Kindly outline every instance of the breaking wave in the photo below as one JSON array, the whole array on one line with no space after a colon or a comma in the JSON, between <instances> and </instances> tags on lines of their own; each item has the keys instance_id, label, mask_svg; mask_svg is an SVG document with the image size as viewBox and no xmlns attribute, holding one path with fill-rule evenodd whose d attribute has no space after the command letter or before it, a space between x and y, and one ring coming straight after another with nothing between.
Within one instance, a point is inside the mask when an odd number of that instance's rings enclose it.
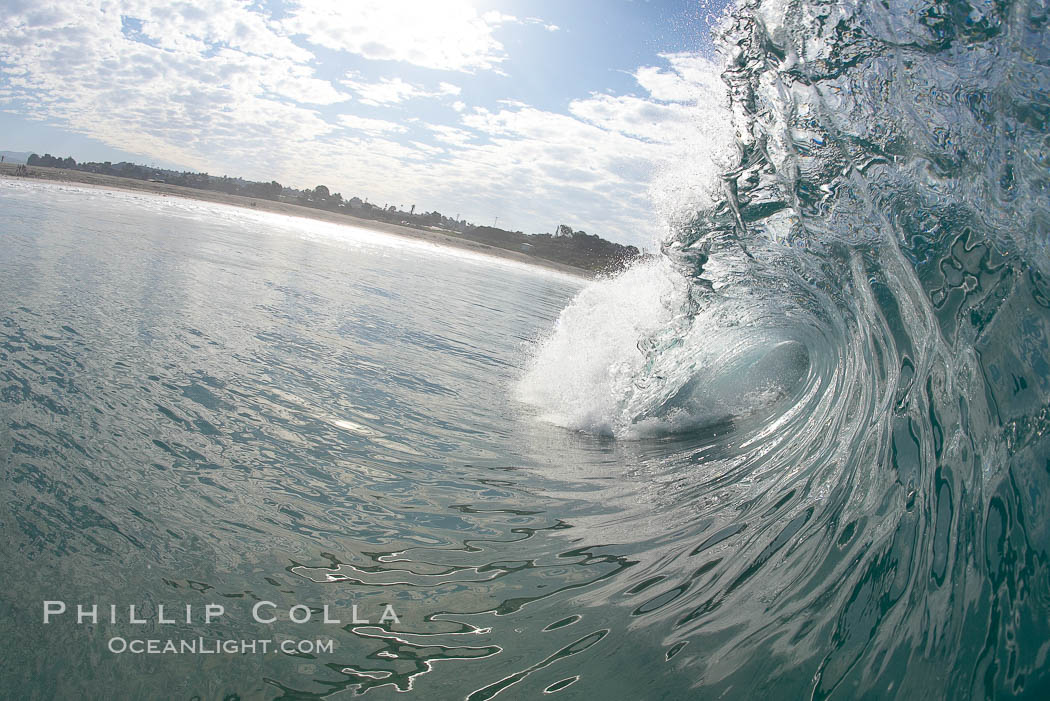
<instances>
[{"instance_id":1,"label":"breaking wave","mask_svg":"<svg viewBox=\"0 0 1050 701\"><path fill-rule=\"evenodd\" d=\"M773 2L744 2L724 19L719 38L724 94L711 97L724 121L722 142L685 155L674 175L709 173L673 188L702 195L677 204L660 257L583 289L537 348L517 392L543 419L574 430L642 441L673 435L663 462L692 465L693 488L668 510L668 524L702 523L687 565L658 572L663 589L682 588L659 607L671 650L702 638L688 662L698 684L711 690L793 690L820 698L831 694L962 697L1037 694L1047 689L1050 611L1050 308L1050 10L1043 2Z\"/></svg>"}]
</instances>

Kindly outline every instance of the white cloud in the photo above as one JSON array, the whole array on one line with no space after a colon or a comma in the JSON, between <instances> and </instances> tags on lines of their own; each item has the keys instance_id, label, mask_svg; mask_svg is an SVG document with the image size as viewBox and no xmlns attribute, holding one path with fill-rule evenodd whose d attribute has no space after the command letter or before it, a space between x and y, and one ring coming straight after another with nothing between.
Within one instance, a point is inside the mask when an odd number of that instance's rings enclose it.
<instances>
[{"instance_id":1,"label":"white cloud","mask_svg":"<svg viewBox=\"0 0 1050 701\"><path fill-rule=\"evenodd\" d=\"M361 117L349 114L343 114L338 117L338 121L344 126L352 130L373 134L404 132L408 129L399 123L378 119Z\"/></svg>"},{"instance_id":2,"label":"white cloud","mask_svg":"<svg viewBox=\"0 0 1050 701\"><path fill-rule=\"evenodd\" d=\"M702 96L723 93L725 88L721 81L720 72L716 70L711 61L697 54L686 53L660 54L670 65L671 71L666 71L657 67L641 67L635 72L634 76L640 86L647 90L652 98L657 100L689 103L694 102Z\"/></svg>"},{"instance_id":3,"label":"white cloud","mask_svg":"<svg viewBox=\"0 0 1050 701\"><path fill-rule=\"evenodd\" d=\"M204 51L209 45L221 44L231 49L259 56L302 62L312 59L312 55L281 34L275 32L264 16L247 10L243 3L220 0L208 4L178 3L158 3L147 0L126 0L118 3L103 3L103 10L119 10L121 15L141 22L141 37L158 47L174 51Z\"/></svg>"},{"instance_id":4,"label":"white cloud","mask_svg":"<svg viewBox=\"0 0 1050 701\"><path fill-rule=\"evenodd\" d=\"M26 112L125 150L205 169L218 165L214 159L224 151L213 146L233 142L268 154L275 135L286 141L321 139L334 128L305 104L332 105L348 98L300 61L310 57L274 31L260 15L231 0L181 6L177 13L165 5L152 6L142 1L70 3L39 1L20 5L11 2L0 9L4 32L0 34L0 65L11 93L7 99L23 103Z\"/></svg>"},{"instance_id":5,"label":"white cloud","mask_svg":"<svg viewBox=\"0 0 1050 701\"><path fill-rule=\"evenodd\" d=\"M439 141L453 146L462 147L466 146L475 140L475 135L469 131L462 129L445 125L426 124L426 128L434 134L434 138Z\"/></svg>"},{"instance_id":6,"label":"white cloud","mask_svg":"<svg viewBox=\"0 0 1050 701\"><path fill-rule=\"evenodd\" d=\"M496 10L492 10L484 13L482 17L485 22L491 25L497 25L507 23L515 23L519 21L518 18L512 15L502 13Z\"/></svg>"},{"instance_id":7,"label":"white cloud","mask_svg":"<svg viewBox=\"0 0 1050 701\"><path fill-rule=\"evenodd\" d=\"M647 99L629 96L593 95L589 99L573 101L568 108L571 114L588 123L633 137L656 143L672 143L681 139L683 128L690 124L694 112L691 106L680 104L663 104Z\"/></svg>"},{"instance_id":8,"label":"white cloud","mask_svg":"<svg viewBox=\"0 0 1050 701\"><path fill-rule=\"evenodd\" d=\"M383 78L376 82L368 82L355 75L348 78L341 83L356 93L362 103L374 106L399 103L408 100L422 98L429 98L460 95L461 89L457 86L447 82L440 82L436 90L428 90L418 85L409 83L399 78Z\"/></svg>"},{"instance_id":9,"label":"white cloud","mask_svg":"<svg viewBox=\"0 0 1050 701\"><path fill-rule=\"evenodd\" d=\"M553 24L549 24L541 18L535 17L526 17L523 23L542 25L547 31L551 32L560 31L560 26Z\"/></svg>"},{"instance_id":10,"label":"white cloud","mask_svg":"<svg viewBox=\"0 0 1050 701\"><path fill-rule=\"evenodd\" d=\"M389 0L356 0L352 2L330 2L326 0L297 0L283 26L288 32L303 36L310 42L329 49L345 51L374 60L400 61L427 68L471 73L481 70L495 70L506 58L505 48L493 35L493 30L514 17L496 12L488 12L481 16L467 0L421 0L396 2Z\"/></svg>"}]
</instances>

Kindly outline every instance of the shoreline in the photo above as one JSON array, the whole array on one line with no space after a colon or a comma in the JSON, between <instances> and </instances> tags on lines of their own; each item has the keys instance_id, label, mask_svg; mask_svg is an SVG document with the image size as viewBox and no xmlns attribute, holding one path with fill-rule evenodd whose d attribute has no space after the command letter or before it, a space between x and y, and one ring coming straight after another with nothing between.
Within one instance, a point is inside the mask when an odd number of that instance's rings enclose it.
<instances>
[{"instance_id":1,"label":"shoreline","mask_svg":"<svg viewBox=\"0 0 1050 701\"><path fill-rule=\"evenodd\" d=\"M30 167L28 176L14 174L18 164L4 163L0 165L0 179L65 183L97 188L178 197L233 206L241 208L358 227L409 239L421 240L437 245L466 250L485 255L543 268L586 280L594 279L593 272L573 266L470 240L453 234L388 223L341 213L289 203L265 199L258 199L215 191L73 170L36 166Z\"/></svg>"}]
</instances>

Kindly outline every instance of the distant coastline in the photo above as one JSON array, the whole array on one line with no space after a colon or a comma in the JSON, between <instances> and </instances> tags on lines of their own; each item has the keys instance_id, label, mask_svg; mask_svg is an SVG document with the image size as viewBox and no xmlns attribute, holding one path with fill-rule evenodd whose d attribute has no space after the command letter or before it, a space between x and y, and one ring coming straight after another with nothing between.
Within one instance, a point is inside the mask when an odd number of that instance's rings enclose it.
<instances>
[{"instance_id":1,"label":"distant coastline","mask_svg":"<svg viewBox=\"0 0 1050 701\"><path fill-rule=\"evenodd\" d=\"M261 198L255 198L212 190L205 190L165 183L66 169L38 166L31 166L18 175L19 163L0 163L0 178L22 180L68 183L98 188L148 193L163 196L173 196L240 207L248 209L359 227L393 235L471 251L521 263L541 267L574 276L589 279L597 275L594 271L469 239L451 232L435 231L435 229L400 225L307 206Z\"/></svg>"}]
</instances>

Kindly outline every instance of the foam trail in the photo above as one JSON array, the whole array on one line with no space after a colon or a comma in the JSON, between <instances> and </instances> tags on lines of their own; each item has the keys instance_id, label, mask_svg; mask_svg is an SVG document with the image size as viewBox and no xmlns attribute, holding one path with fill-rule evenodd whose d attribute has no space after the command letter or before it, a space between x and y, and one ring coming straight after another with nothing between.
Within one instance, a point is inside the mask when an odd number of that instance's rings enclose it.
<instances>
[{"instance_id":1,"label":"foam trail","mask_svg":"<svg viewBox=\"0 0 1050 701\"><path fill-rule=\"evenodd\" d=\"M664 258L637 265L618 277L596 281L583 290L561 314L555 326L531 360L528 371L518 386L518 398L540 408L544 420L572 429L598 433L616 434L628 420L626 404L637 378L645 372L646 359L643 344L672 325L687 295L687 282Z\"/></svg>"}]
</instances>

